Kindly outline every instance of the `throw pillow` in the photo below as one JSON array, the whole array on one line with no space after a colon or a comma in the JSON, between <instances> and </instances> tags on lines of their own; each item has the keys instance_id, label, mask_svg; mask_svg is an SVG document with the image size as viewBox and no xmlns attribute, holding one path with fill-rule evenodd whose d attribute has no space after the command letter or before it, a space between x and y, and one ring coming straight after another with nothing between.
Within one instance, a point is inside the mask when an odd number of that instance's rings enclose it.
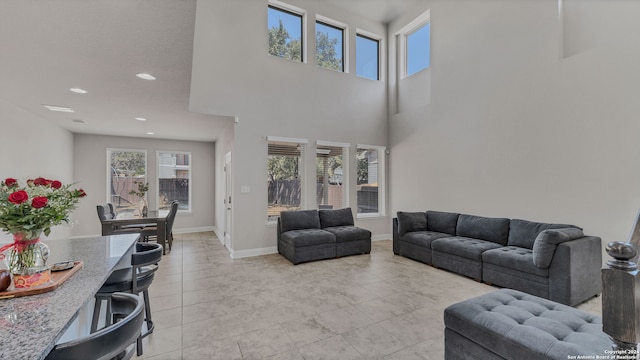
<instances>
[{"instance_id":1,"label":"throw pillow","mask_svg":"<svg viewBox=\"0 0 640 360\"><path fill-rule=\"evenodd\" d=\"M533 248L533 261L536 266L540 268L548 268L550 264L558 244L584 237L583 229L575 228L566 228L562 229L550 229L542 231L535 240Z\"/></svg>"},{"instance_id":2,"label":"throw pillow","mask_svg":"<svg viewBox=\"0 0 640 360\"><path fill-rule=\"evenodd\" d=\"M427 231L427 222L426 213L422 212L397 212L398 226L398 233L400 236L404 235L409 232L418 231Z\"/></svg>"}]
</instances>

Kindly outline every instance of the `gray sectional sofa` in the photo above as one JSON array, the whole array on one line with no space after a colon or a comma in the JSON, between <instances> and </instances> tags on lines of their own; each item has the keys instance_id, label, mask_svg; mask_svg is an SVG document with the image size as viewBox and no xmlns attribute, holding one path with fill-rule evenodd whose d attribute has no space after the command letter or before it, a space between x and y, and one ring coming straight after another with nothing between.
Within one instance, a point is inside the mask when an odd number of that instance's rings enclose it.
<instances>
[{"instance_id":1,"label":"gray sectional sofa","mask_svg":"<svg viewBox=\"0 0 640 360\"><path fill-rule=\"evenodd\" d=\"M573 225L540 223L517 219L499 218L490 218L472 215L434 211L421 212L398 212L393 221L393 253L445 269L488 283L517 290L572 306L580 303L600 293L601 289L600 269L602 264L601 238L593 236L585 236L581 228Z\"/></svg>"},{"instance_id":2,"label":"gray sectional sofa","mask_svg":"<svg viewBox=\"0 0 640 360\"><path fill-rule=\"evenodd\" d=\"M278 252L295 264L312 261L360 254L371 253L371 231L355 226L351 207L337 210L315 210L283 211L278 219L277 240Z\"/></svg>"}]
</instances>

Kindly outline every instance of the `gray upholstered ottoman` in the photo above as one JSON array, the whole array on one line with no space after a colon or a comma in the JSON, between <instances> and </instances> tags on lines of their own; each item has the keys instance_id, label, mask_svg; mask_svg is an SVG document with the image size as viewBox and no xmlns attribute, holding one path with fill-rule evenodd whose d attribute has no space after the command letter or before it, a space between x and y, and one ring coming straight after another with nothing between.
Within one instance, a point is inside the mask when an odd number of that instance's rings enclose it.
<instances>
[{"instance_id":1,"label":"gray upholstered ottoman","mask_svg":"<svg viewBox=\"0 0 640 360\"><path fill-rule=\"evenodd\" d=\"M600 317L545 299L510 289L503 289L455 304L446 308L444 313L445 331L445 360L464 359L558 359L566 360L578 355L605 356L605 351L612 350L612 343L608 336L602 332L602 322Z\"/></svg>"}]
</instances>

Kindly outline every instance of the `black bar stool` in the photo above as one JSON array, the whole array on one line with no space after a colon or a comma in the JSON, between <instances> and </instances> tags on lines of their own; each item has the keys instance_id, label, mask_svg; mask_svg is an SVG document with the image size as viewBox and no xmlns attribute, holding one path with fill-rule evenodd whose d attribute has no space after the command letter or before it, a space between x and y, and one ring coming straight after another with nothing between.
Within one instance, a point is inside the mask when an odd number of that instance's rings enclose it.
<instances>
[{"instance_id":1,"label":"black bar stool","mask_svg":"<svg viewBox=\"0 0 640 360\"><path fill-rule=\"evenodd\" d=\"M45 360L83 360L90 359L111 360L115 359L126 360L133 358L133 347L129 348L139 338L144 318L143 308L144 304L141 298L132 294L114 293L110 298L111 307L113 316L113 324L87 336L56 345L47 356Z\"/></svg>"},{"instance_id":2,"label":"black bar stool","mask_svg":"<svg viewBox=\"0 0 640 360\"><path fill-rule=\"evenodd\" d=\"M111 324L113 311L110 299L112 294L116 292L125 292L135 294L142 294L144 300L145 310L145 321L147 325L147 331L139 336L137 342L137 355L139 356L143 354L142 343L142 338L152 333L154 328L151 312L148 291L158 267L158 263L161 259L163 250L162 245L154 243L137 243L136 244L136 252L132 254L131 261L131 267L114 271L111 275L95 295L95 304L91 328L91 332L97 331L102 301L107 301L105 321L105 327Z\"/></svg>"}]
</instances>

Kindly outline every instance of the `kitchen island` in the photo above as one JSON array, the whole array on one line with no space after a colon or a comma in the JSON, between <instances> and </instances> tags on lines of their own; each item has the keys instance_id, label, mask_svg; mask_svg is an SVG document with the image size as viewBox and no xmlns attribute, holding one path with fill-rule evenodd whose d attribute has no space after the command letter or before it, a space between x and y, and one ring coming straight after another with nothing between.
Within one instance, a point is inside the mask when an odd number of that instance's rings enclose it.
<instances>
[{"instance_id":1,"label":"kitchen island","mask_svg":"<svg viewBox=\"0 0 640 360\"><path fill-rule=\"evenodd\" d=\"M129 259L139 235L135 234L118 235L55 240L41 239L50 249L50 257L47 264L51 265L57 262L68 261L82 261L84 266L55 290L41 294L4 299L0 299L0 359L8 359L35 360L44 359L76 318L79 311L88 305L92 307L95 293L114 270L129 263Z\"/></svg>"}]
</instances>

